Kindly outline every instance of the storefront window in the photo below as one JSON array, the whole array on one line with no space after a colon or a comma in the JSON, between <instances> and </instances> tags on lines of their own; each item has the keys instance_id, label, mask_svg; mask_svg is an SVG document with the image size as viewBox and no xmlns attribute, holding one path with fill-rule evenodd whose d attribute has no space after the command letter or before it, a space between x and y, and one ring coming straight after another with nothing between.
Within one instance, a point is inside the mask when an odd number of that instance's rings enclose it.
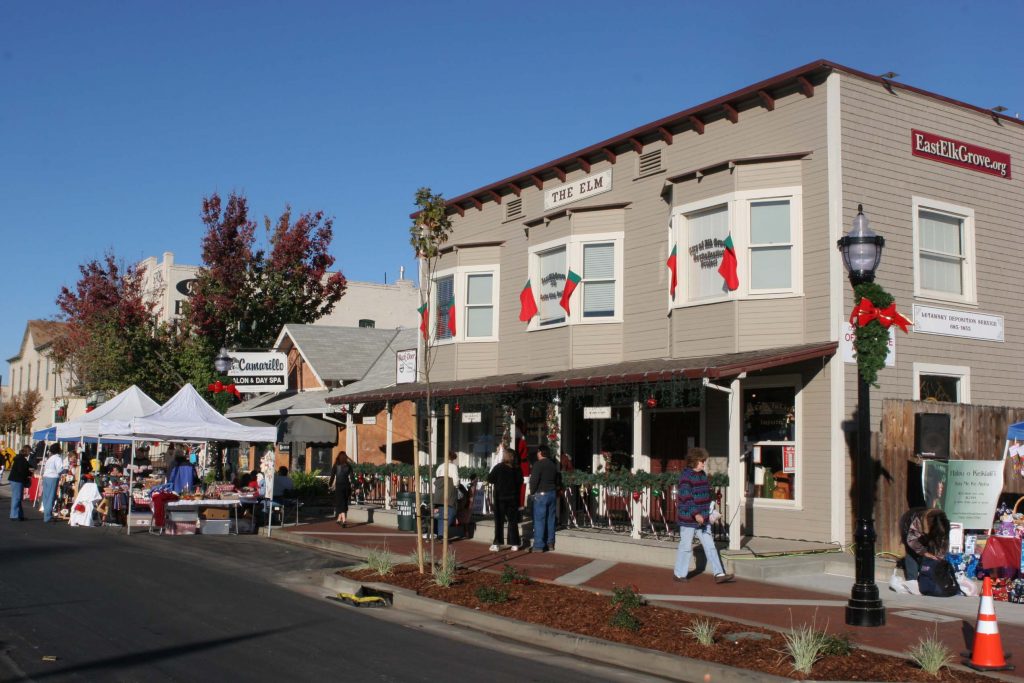
<instances>
[{"instance_id":1,"label":"storefront window","mask_svg":"<svg viewBox=\"0 0 1024 683\"><path fill-rule=\"evenodd\" d=\"M611 470L618 469L633 470L633 410L632 406L612 407L612 414L611 419L601 421L599 442L601 456L603 461L602 465Z\"/></svg>"},{"instance_id":2,"label":"storefront window","mask_svg":"<svg viewBox=\"0 0 1024 683\"><path fill-rule=\"evenodd\" d=\"M754 497L781 500L795 500L799 455L796 449L796 388L790 387L766 387L745 389L743 393L744 441L748 461L747 479L752 488Z\"/></svg>"},{"instance_id":3,"label":"storefront window","mask_svg":"<svg viewBox=\"0 0 1024 683\"><path fill-rule=\"evenodd\" d=\"M493 406L482 406L462 407L455 419L461 423L462 435L461 450L469 454L469 466L488 468L492 465L492 458L498 446L503 429L499 411L495 410Z\"/></svg>"}]
</instances>

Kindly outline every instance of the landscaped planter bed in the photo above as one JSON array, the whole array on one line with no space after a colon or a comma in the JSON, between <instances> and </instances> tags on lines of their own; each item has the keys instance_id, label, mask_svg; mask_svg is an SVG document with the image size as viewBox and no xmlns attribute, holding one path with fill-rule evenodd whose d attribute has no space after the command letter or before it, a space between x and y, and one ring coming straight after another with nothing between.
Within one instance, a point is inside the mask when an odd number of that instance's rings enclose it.
<instances>
[{"instance_id":1,"label":"landscaped planter bed","mask_svg":"<svg viewBox=\"0 0 1024 683\"><path fill-rule=\"evenodd\" d=\"M636 631L611 625L611 620L618 609L608 595L561 585L532 581L528 583L503 583L499 574L485 571L458 571L454 585L444 587L435 585L429 570L422 576L414 565L403 564L396 567L391 575L382 577L372 570L360 569L338 572L343 576L359 582L385 583L414 591L421 596L559 630L667 653L802 680L889 681L992 681L996 679L967 672L944 669L937 678L921 670L907 659L856 649L846 656L826 656L815 664L810 674L796 673L785 651L785 641L779 632L718 619L719 625L713 646L702 646L682 631L693 619L702 617L682 610L647 605L630 610L641 623ZM481 587L508 591L507 602L484 603L476 595ZM727 641L726 636L735 633L763 633L768 640Z\"/></svg>"}]
</instances>

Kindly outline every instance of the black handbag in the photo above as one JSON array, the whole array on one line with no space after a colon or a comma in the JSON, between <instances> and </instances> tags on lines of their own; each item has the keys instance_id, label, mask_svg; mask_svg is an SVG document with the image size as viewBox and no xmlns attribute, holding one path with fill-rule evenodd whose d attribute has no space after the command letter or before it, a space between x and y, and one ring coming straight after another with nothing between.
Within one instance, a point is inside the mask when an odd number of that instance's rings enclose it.
<instances>
[{"instance_id":1,"label":"black handbag","mask_svg":"<svg viewBox=\"0 0 1024 683\"><path fill-rule=\"evenodd\" d=\"M956 581L951 565L944 559L935 560L930 558L923 558L920 569L918 580L918 586L921 594L937 597L951 597L959 594L959 587Z\"/></svg>"}]
</instances>

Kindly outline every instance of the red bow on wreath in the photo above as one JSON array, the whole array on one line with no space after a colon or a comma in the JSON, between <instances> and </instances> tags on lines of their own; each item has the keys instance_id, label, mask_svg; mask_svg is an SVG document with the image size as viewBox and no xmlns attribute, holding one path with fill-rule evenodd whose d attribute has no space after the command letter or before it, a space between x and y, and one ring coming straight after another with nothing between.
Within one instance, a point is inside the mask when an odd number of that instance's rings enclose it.
<instances>
[{"instance_id":1,"label":"red bow on wreath","mask_svg":"<svg viewBox=\"0 0 1024 683\"><path fill-rule=\"evenodd\" d=\"M227 392L240 400L241 396L235 384L225 385L222 381L218 380L216 382L208 385L208 390L215 394L222 392Z\"/></svg>"},{"instance_id":2,"label":"red bow on wreath","mask_svg":"<svg viewBox=\"0 0 1024 683\"><path fill-rule=\"evenodd\" d=\"M881 309L876 307L869 298L861 298L857 305L851 313L850 324L856 326L864 326L876 319L883 327L887 329L894 324L906 333L912 322L897 311L895 303Z\"/></svg>"}]
</instances>

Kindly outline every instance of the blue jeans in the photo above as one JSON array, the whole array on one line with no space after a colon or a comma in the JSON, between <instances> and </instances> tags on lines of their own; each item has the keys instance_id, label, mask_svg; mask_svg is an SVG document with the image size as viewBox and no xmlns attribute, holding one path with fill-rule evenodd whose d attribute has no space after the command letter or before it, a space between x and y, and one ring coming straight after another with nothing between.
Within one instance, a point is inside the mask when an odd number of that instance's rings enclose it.
<instances>
[{"instance_id":1,"label":"blue jeans","mask_svg":"<svg viewBox=\"0 0 1024 683\"><path fill-rule=\"evenodd\" d=\"M706 557L712 568L715 576L725 573L718 553L714 543L714 539L709 526L699 528L680 526L680 538L674 571L675 576L684 578L688 575L690 561L693 551L693 541L695 533L699 538Z\"/></svg>"},{"instance_id":2,"label":"blue jeans","mask_svg":"<svg viewBox=\"0 0 1024 683\"><path fill-rule=\"evenodd\" d=\"M43 516L44 522L49 522L52 518L52 514L55 501L59 478L53 477L45 477L42 479L43 487L42 495L43 503Z\"/></svg>"},{"instance_id":3,"label":"blue jeans","mask_svg":"<svg viewBox=\"0 0 1024 683\"><path fill-rule=\"evenodd\" d=\"M11 498L11 503L10 520L16 520L23 519L24 515L22 505L22 501L24 489L24 484L20 482L9 481Z\"/></svg>"},{"instance_id":4,"label":"blue jeans","mask_svg":"<svg viewBox=\"0 0 1024 683\"><path fill-rule=\"evenodd\" d=\"M443 514L444 510L443 506L437 506L434 511L435 529L436 536L443 536L444 532L443 521ZM454 521L456 514L456 505L448 506L448 527L451 527Z\"/></svg>"},{"instance_id":5,"label":"blue jeans","mask_svg":"<svg viewBox=\"0 0 1024 683\"><path fill-rule=\"evenodd\" d=\"M540 550L553 547L555 540L555 521L557 502L557 496L555 491L546 491L548 492L534 493L533 498L534 550Z\"/></svg>"}]
</instances>

